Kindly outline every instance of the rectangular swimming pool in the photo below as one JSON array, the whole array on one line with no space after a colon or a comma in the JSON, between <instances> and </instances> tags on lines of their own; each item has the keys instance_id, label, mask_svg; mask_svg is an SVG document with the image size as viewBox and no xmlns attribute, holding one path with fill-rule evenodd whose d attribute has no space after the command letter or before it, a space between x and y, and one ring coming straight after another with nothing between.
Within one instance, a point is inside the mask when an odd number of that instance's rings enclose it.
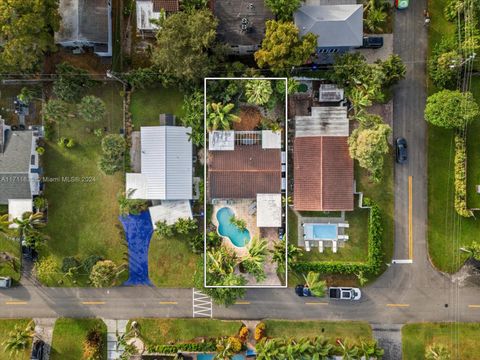
<instances>
[{"instance_id":1,"label":"rectangular swimming pool","mask_svg":"<svg viewBox=\"0 0 480 360\"><path fill-rule=\"evenodd\" d=\"M312 223L308 223L303 225L304 228L305 240L337 240L338 233L336 224L330 224Z\"/></svg>"}]
</instances>

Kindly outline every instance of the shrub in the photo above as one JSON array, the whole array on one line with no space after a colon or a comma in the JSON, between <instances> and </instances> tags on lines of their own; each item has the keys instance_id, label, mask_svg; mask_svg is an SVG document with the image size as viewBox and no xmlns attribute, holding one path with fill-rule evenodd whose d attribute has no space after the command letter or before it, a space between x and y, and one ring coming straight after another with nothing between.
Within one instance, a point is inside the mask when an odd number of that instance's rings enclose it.
<instances>
[{"instance_id":1,"label":"shrub","mask_svg":"<svg viewBox=\"0 0 480 360\"><path fill-rule=\"evenodd\" d=\"M39 260L35 263L35 269L36 275L39 280L44 283L47 282L52 279L52 276L58 272L58 265L56 261L53 257L49 256L50 257L46 257Z\"/></svg>"},{"instance_id":2,"label":"shrub","mask_svg":"<svg viewBox=\"0 0 480 360\"><path fill-rule=\"evenodd\" d=\"M72 138L68 138L66 144L64 145L68 148L70 148L74 147L75 143L75 142Z\"/></svg>"},{"instance_id":3,"label":"shrub","mask_svg":"<svg viewBox=\"0 0 480 360\"><path fill-rule=\"evenodd\" d=\"M246 326L242 326L239 332L238 336L241 341L245 343L247 340L249 335L249 331L247 327Z\"/></svg>"},{"instance_id":4,"label":"shrub","mask_svg":"<svg viewBox=\"0 0 480 360\"><path fill-rule=\"evenodd\" d=\"M40 156L44 154L45 152L45 148L41 146L38 146L36 149L36 151Z\"/></svg>"},{"instance_id":5,"label":"shrub","mask_svg":"<svg viewBox=\"0 0 480 360\"><path fill-rule=\"evenodd\" d=\"M237 353L241 351L242 347L242 343L240 339L232 336L228 338L228 342L230 343L231 348L234 353Z\"/></svg>"},{"instance_id":6,"label":"shrub","mask_svg":"<svg viewBox=\"0 0 480 360\"><path fill-rule=\"evenodd\" d=\"M90 255L85 260L84 259L82 264L84 271L85 269L86 274L90 274L94 265L98 262L102 260L103 260L103 258L97 255Z\"/></svg>"},{"instance_id":7,"label":"shrub","mask_svg":"<svg viewBox=\"0 0 480 360\"><path fill-rule=\"evenodd\" d=\"M97 327L89 330L84 341L84 358L91 360L103 360L103 355L102 351L103 347L103 335Z\"/></svg>"},{"instance_id":8,"label":"shrub","mask_svg":"<svg viewBox=\"0 0 480 360\"><path fill-rule=\"evenodd\" d=\"M200 343L181 343L173 345L147 345L147 351L152 353L167 354L174 354L180 352L212 352L216 351L216 342L212 340L210 340Z\"/></svg>"},{"instance_id":9,"label":"shrub","mask_svg":"<svg viewBox=\"0 0 480 360\"><path fill-rule=\"evenodd\" d=\"M64 274L65 272L65 274L71 271L71 270L79 267L80 263L76 258L72 256L68 256L68 257L63 258L61 269Z\"/></svg>"},{"instance_id":10,"label":"shrub","mask_svg":"<svg viewBox=\"0 0 480 360\"><path fill-rule=\"evenodd\" d=\"M266 337L266 327L265 323L261 322L259 323L258 323L255 329L254 338L257 342Z\"/></svg>"},{"instance_id":11,"label":"shrub","mask_svg":"<svg viewBox=\"0 0 480 360\"><path fill-rule=\"evenodd\" d=\"M455 193L454 206L456 211L460 216L467 217L472 217L473 213L468 209L467 204L467 189L466 168L466 164L467 160L465 138L461 135L457 134L455 137L455 146L454 169L454 181Z\"/></svg>"}]
</instances>

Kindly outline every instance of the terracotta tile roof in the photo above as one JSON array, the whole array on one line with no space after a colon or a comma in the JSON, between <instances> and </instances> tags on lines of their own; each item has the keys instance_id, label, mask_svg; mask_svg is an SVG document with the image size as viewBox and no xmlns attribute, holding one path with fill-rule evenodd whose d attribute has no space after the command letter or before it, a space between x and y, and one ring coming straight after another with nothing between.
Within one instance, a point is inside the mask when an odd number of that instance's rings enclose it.
<instances>
[{"instance_id":1,"label":"terracotta tile roof","mask_svg":"<svg viewBox=\"0 0 480 360\"><path fill-rule=\"evenodd\" d=\"M208 173L210 198L255 198L258 193L281 193L281 154L279 149L262 149L261 146L236 146L235 151L210 151L209 156Z\"/></svg>"},{"instance_id":2,"label":"terracotta tile roof","mask_svg":"<svg viewBox=\"0 0 480 360\"><path fill-rule=\"evenodd\" d=\"M153 11L156 12L160 12L162 8L163 9L167 12L174 12L179 11L179 0L153 0Z\"/></svg>"},{"instance_id":3,"label":"terracotta tile roof","mask_svg":"<svg viewBox=\"0 0 480 360\"><path fill-rule=\"evenodd\" d=\"M347 137L319 137L296 137L294 143L294 209L301 211L351 211L354 207L353 182L354 184L353 161L349 155Z\"/></svg>"}]
</instances>

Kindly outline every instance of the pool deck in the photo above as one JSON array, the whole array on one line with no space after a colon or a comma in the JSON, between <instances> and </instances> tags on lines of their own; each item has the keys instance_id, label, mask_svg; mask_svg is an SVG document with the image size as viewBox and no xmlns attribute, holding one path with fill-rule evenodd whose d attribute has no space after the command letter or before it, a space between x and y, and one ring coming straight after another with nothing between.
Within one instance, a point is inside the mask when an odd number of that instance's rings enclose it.
<instances>
[{"instance_id":1,"label":"pool deck","mask_svg":"<svg viewBox=\"0 0 480 360\"><path fill-rule=\"evenodd\" d=\"M340 217L303 217L300 213L296 212L298 219L298 246L303 247L305 246L303 224L308 223L312 223L329 224L327 223L336 224L345 222L345 215L343 211ZM324 243L324 247L331 247L331 241L327 240ZM337 240L339 248L345 245L343 240ZM344 228L338 228L338 235L344 234ZM312 241L312 244L318 241Z\"/></svg>"}]
</instances>

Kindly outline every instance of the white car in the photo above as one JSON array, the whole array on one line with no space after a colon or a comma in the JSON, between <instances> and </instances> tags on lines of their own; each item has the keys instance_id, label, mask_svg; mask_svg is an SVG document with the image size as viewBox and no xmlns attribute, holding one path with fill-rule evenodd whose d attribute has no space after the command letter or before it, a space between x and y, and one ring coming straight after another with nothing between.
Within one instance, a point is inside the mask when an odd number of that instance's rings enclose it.
<instances>
[{"instance_id":1,"label":"white car","mask_svg":"<svg viewBox=\"0 0 480 360\"><path fill-rule=\"evenodd\" d=\"M361 293L360 289L356 288L348 287L330 287L328 292L331 299L348 300L359 300L361 297Z\"/></svg>"},{"instance_id":2,"label":"white car","mask_svg":"<svg viewBox=\"0 0 480 360\"><path fill-rule=\"evenodd\" d=\"M12 282L10 277L0 277L0 289L3 288L10 288Z\"/></svg>"}]
</instances>

